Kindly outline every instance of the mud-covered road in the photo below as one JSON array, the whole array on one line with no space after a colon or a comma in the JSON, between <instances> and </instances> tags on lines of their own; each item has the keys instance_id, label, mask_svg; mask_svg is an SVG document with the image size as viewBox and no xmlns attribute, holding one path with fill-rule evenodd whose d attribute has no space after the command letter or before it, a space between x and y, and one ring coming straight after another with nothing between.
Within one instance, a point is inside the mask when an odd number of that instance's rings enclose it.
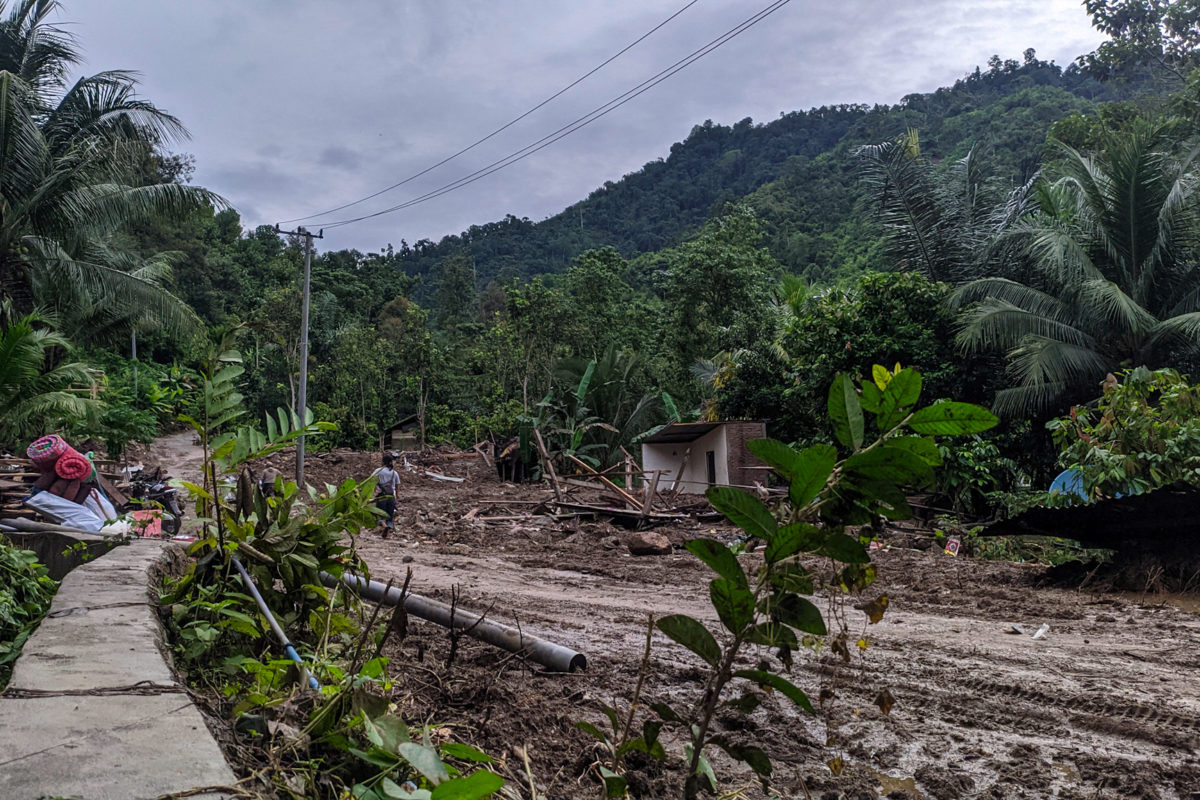
<instances>
[{"instance_id":1,"label":"mud-covered road","mask_svg":"<svg viewBox=\"0 0 1200 800\"><path fill-rule=\"evenodd\" d=\"M768 794L744 766L719 758L716 767L729 797L842 798L948 798L1181 799L1200 794L1200 616L1152 598L1107 595L1048 587L1041 567L948 556L937 548L917 549L912 538L894 537L875 556L880 577L867 596L886 594L891 602L881 623L868 626L862 611L847 610L851 642L864 635L870 642L847 666L827 649L796 654L793 680L814 698L827 691L817 716L800 715L781 697L769 696L747 720L728 712L718 716L718 731L762 747L776 764ZM626 704L637 678L648 614L688 613L720 628L708 600L708 570L678 545L697 535L732 540L732 527L691 522L657 528L677 545L672 555L631 557L623 544L631 533L604 521L561 522L542 517L484 522L478 518L519 516L550 494L542 488L499 483L481 464L466 459L444 461L437 469L468 479L456 485L404 472L399 497L396 534L385 540L375 531L355 541L377 580L400 579L412 568L412 591L445 599L459 586L462 606L582 651L590 663L585 674L551 677L514 666L504 653L466 642L453 669L443 665L445 631L417 623L403 645L391 651L406 714L437 720L501 759L506 776L520 778L520 753L528 753L535 781L549 799L600 797L594 776L595 749L573 724L580 719L601 723L600 702ZM656 634L646 698L687 705L703 679L695 656ZM666 767L636 764L630 782L640 798L678 796L678 757ZM310 481L370 475L375 456L336 453L309 463ZM885 687L896 700L886 716L875 701ZM839 757L847 766L835 776L827 763ZM1038 640L1030 635L1045 623L1050 629ZM668 750L678 752L681 742L667 737ZM749 570L757 556L739 556Z\"/></svg>"},{"instance_id":2,"label":"mud-covered road","mask_svg":"<svg viewBox=\"0 0 1200 800\"><path fill-rule=\"evenodd\" d=\"M1200 789L1200 617L1175 606L1041 586L1044 570L1035 566L981 561L897 546L876 553L880 578L870 592L887 594L891 605L882 622L868 626L862 612L849 609L850 630L868 636L871 644L847 669L833 655L797 655L795 681L815 697L823 684L836 692L824 719L795 716L784 703L754 713L751 725L777 763L775 786L785 797L803 797L802 779L814 797L1047 798L1189 798ZM483 523L460 520L476 506L489 515L486 498L539 497L539 490L501 485L478 469L468 483L448 485L409 475L400 497L398 534L386 540L371 534L358 543L377 578L399 577L411 565L414 591L442 594L460 585L464 604L483 609L588 654L590 669L572 685L598 697L629 695L644 642L645 615L684 612L718 624L707 598L707 571L678 547L672 555L634 557L611 541L629 534L608 524L583 523L578 533L544 521ZM654 690L676 696L695 686L695 659L680 647L656 637ZM659 528L678 544L697 535L730 536L732 529L709 524ZM897 700L888 717L872 702L885 686ZM824 763L839 754L849 766L835 779ZM1043 638L1031 636L1043 623L1050 626ZM1012 624L1022 625L1027 635L1013 633ZM596 796L592 786L579 797Z\"/></svg>"}]
</instances>

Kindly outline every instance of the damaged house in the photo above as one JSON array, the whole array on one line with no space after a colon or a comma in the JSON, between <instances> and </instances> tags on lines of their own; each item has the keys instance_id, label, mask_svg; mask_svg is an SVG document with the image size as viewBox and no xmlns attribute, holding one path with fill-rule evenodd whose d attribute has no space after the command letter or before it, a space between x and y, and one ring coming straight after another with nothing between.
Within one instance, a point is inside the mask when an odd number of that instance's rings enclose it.
<instances>
[{"instance_id":1,"label":"damaged house","mask_svg":"<svg viewBox=\"0 0 1200 800\"><path fill-rule=\"evenodd\" d=\"M758 421L715 421L709 422L673 423L642 439L642 465L645 472L661 471L660 485L670 486L682 493L703 494L710 486L721 485L752 488L757 483L765 483L770 468L754 456L745 446L749 440L766 437L765 423Z\"/></svg>"}]
</instances>

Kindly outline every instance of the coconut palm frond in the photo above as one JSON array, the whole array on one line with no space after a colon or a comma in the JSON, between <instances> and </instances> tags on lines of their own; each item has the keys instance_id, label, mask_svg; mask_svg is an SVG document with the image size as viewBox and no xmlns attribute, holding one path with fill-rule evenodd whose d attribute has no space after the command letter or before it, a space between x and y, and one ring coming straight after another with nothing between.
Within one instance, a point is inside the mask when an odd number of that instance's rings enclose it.
<instances>
[{"instance_id":1,"label":"coconut palm frond","mask_svg":"<svg viewBox=\"0 0 1200 800\"><path fill-rule=\"evenodd\" d=\"M1077 326L1051 319L1017 306L993 298L978 304L964 313L964 326L958 336L957 342L968 353L1016 349L1031 336L1045 337L1082 347L1095 347L1095 340Z\"/></svg>"},{"instance_id":2,"label":"coconut palm frond","mask_svg":"<svg viewBox=\"0 0 1200 800\"><path fill-rule=\"evenodd\" d=\"M1020 386L1029 388L1062 384L1078 386L1081 382L1098 381L1116 365L1094 349L1051 337L1031 334L1009 353L1009 369Z\"/></svg>"},{"instance_id":3,"label":"coconut palm frond","mask_svg":"<svg viewBox=\"0 0 1200 800\"><path fill-rule=\"evenodd\" d=\"M0 443L12 445L31 433L52 429L65 420L86 418L96 410L96 402L67 391L72 385L90 386L92 379L85 365L64 361L47 369L51 354L67 352L68 341L60 334L39 325L43 322L39 316L31 314L13 319L10 315L7 326L0 328Z\"/></svg>"}]
</instances>

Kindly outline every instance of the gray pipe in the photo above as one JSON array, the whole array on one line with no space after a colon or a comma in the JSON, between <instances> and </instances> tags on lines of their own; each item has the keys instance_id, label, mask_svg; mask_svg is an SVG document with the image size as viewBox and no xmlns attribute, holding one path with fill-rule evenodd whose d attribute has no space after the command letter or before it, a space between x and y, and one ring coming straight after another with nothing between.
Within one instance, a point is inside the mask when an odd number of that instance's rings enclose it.
<instances>
[{"instance_id":1,"label":"gray pipe","mask_svg":"<svg viewBox=\"0 0 1200 800\"><path fill-rule=\"evenodd\" d=\"M105 534L95 531L90 531L73 527L39 522L20 517L12 517L10 518L0 518L0 523L5 527L24 532L52 532L86 536L101 540L105 538Z\"/></svg>"},{"instance_id":2,"label":"gray pipe","mask_svg":"<svg viewBox=\"0 0 1200 800\"><path fill-rule=\"evenodd\" d=\"M288 637L279 624L239 559L233 555L232 562L260 610L283 647L287 656L299 666L302 681L307 683L314 690L320 690L320 685L316 678L309 672Z\"/></svg>"},{"instance_id":3,"label":"gray pipe","mask_svg":"<svg viewBox=\"0 0 1200 800\"><path fill-rule=\"evenodd\" d=\"M453 627L464 631L467 635L512 653L521 653L534 662L555 671L568 673L586 669L587 659L583 654L505 625L485 619L480 623L480 616L455 608L453 612ZM361 596L378 603L394 606L400 602L401 591L394 587L389 590L385 584L346 572L341 581ZM451 606L411 593L404 596L404 609L414 616L447 627L451 626ZM326 586L337 586L338 578L323 571L321 577Z\"/></svg>"}]
</instances>

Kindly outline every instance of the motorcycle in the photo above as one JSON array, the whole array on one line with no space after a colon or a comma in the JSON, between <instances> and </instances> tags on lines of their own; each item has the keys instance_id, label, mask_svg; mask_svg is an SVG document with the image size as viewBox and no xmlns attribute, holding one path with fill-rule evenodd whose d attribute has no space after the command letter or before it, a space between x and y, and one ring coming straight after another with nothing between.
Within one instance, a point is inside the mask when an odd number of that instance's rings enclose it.
<instances>
[{"instance_id":1,"label":"motorcycle","mask_svg":"<svg viewBox=\"0 0 1200 800\"><path fill-rule=\"evenodd\" d=\"M129 502L122 507L121 511L157 510L161 512L163 538L172 538L180 532L184 513L175 488L169 485L170 476L163 476L160 468L156 468L153 472L137 471L130 476Z\"/></svg>"}]
</instances>

